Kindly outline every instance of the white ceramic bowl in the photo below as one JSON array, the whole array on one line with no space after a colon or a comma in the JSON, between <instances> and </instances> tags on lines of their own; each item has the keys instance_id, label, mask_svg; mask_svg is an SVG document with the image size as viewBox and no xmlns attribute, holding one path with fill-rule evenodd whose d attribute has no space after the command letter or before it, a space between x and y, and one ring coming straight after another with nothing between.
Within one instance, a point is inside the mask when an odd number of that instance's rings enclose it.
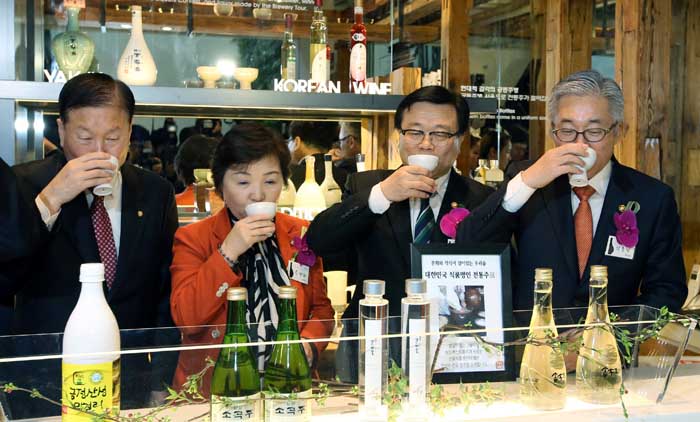
<instances>
[{"instance_id":1,"label":"white ceramic bowl","mask_svg":"<svg viewBox=\"0 0 700 422\"><path fill-rule=\"evenodd\" d=\"M255 202L257 203L252 203L246 206L245 210L247 216L254 216L263 215L269 217L270 219L274 218L276 211L277 206L275 202Z\"/></svg>"},{"instance_id":2,"label":"white ceramic bowl","mask_svg":"<svg viewBox=\"0 0 700 422\"><path fill-rule=\"evenodd\" d=\"M215 66L200 66L195 69L199 77L204 83L204 88L215 88L216 81L220 79L222 75L219 69Z\"/></svg>"},{"instance_id":3,"label":"white ceramic bowl","mask_svg":"<svg viewBox=\"0 0 700 422\"><path fill-rule=\"evenodd\" d=\"M407 157L408 163L410 165L419 166L429 171L433 171L437 166L439 161L438 157L434 155L424 154L417 154L415 155L411 155Z\"/></svg>"}]
</instances>

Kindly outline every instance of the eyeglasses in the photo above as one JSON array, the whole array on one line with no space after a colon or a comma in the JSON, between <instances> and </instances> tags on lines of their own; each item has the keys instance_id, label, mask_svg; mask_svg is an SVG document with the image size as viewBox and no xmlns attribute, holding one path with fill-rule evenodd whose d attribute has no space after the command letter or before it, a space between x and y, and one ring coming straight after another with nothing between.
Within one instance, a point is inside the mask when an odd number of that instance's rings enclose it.
<instances>
[{"instance_id":1,"label":"eyeglasses","mask_svg":"<svg viewBox=\"0 0 700 422\"><path fill-rule=\"evenodd\" d=\"M418 144L423 141L427 133L430 140L433 144L437 146L446 144L449 140L457 135L457 133L453 133L442 131L436 131L426 132L421 130L411 129L401 129L400 132L404 137L407 142L414 144Z\"/></svg>"},{"instance_id":2,"label":"eyeglasses","mask_svg":"<svg viewBox=\"0 0 700 422\"><path fill-rule=\"evenodd\" d=\"M561 142L568 143L574 142L577 139L578 135L582 135L587 142L592 143L596 143L602 141L613 129L618 123L614 123L609 129L601 128L591 128L580 131L570 128L563 128L552 130L554 137Z\"/></svg>"},{"instance_id":3,"label":"eyeglasses","mask_svg":"<svg viewBox=\"0 0 700 422\"><path fill-rule=\"evenodd\" d=\"M346 136L338 139L339 142L345 142L349 140L350 138L354 138L354 135L350 134Z\"/></svg>"}]
</instances>

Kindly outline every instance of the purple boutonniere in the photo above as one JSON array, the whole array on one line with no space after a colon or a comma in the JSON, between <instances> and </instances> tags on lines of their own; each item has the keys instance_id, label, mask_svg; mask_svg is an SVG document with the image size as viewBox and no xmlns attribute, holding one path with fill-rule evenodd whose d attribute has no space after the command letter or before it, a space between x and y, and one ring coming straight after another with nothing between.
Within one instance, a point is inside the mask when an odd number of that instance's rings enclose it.
<instances>
[{"instance_id":1,"label":"purple boutonniere","mask_svg":"<svg viewBox=\"0 0 700 422\"><path fill-rule=\"evenodd\" d=\"M314 252L309 248L306 238L302 235L303 236L295 236L292 240L292 245L296 250L292 260L298 262L299 264L311 267L315 264L316 260L316 256Z\"/></svg>"},{"instance_id":2,"label":"purple boutonniere","mask_svg":"<svg viewBox=\"0 0 700 422\"><path fill-rule=\"evenodd\" d=\"M628 248L632 248L636 246L639 240L639 230L637 226L636 212L638 212L640 207L638 203L631 201L625 206L620 205L619 209L620 211L614 215L614 223L617 230L616 233L616 239L619 244Z\"/></svg>"},{"instance_id":3,"label":"purple boutonniere","mask_svg":"<svg viewBox=\"0 0 700 422\"><path fill-rule=\"evenodd\" d=\"M440 222L440 226L441 232L451 239L455 239L456 237L458 224L467 217L471 213L468 209L461 207L456 207L456 204L453 204L453 209L443 216Z\"/></svg>"}]
</instances>

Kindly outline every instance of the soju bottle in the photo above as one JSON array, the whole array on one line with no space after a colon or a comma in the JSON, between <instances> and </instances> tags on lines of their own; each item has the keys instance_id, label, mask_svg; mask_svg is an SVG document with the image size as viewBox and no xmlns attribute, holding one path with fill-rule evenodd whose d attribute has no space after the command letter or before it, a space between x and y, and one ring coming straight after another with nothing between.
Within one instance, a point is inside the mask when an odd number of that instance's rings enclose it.
<instances>
[{"instance_id":1,"label":"soju bottle","mask_svg":"<svg viewBox=\"0 0 700 422\"><path fill-rule=\"evenodd\" d=\"M252 351L246 346L222 348L214 368L211 385L211 422L235 420L242 420L254 422L260 422L262 418L260 391L260 378ZM227 290L228 310L227 317L226 332L223 343L228 345L249 343L246 321L246 309L247 290L242 287L232 287Z\"/></svg>"},{"instance_id":2,"label":"soju bottle","mask_svg":"<svg viewBox=\"0 0 700 422\"><path fill-rule=\"evenodd\" d=\"M384 336L388 335L388 300L383 297L385 290L385 280L365 280L363 286L364 298L359 301L359 333L360 337L358 355L358 378L360 389L360 416L361 420L383 421L387 420L387 407L383 404L382 399L387 389L388 373L388 339Z\"/></svg>"},{"instance_id":3,"label":"soju bottle","mask_svg":"<svg viewBox=\"0 0 700 422\"><path fill-rule=\"evenodd\" d=\"M577 391L580 399L587 402L599 404L612 404L620 400L620 389L622 378L620 358L615 337L608 325L600 325L592 327L589 325L610 323L607 302L607 291L608 279L606 266L591 266L590 272L591 276L589 287L589 305L586 320L586 328L583 334L583 343L580 349L576 369L576 381Z\"/></svg>"},{"instance_id":4,"label":"soju bottle","mask_svg":"<svg viewBox=\"0 0 700 422\"><path fill-rule=\"evenodd\" d=\"M274 345L264 374L265 422L280 421L311 421L311 399L312 392L311 371L303 347L301 343L283 343ZM289 286L283 286L279 288L277 311L279 318L275 341L279 342L300 340L300 335L298 329L296 310L296 301L297 291L295 287Z\"/></svg>"},{"instance_id":5,"label":"soju bottle","mask_svg":"<svg viewBox=\"0 0 700 422\"><path fill-rule=\"evenodd\" d=\"M552 287L553 283L552 270L548 268L537 268L535 272L534 293L534 304L528 337L528 341L535 341L540 344L528 343L525 347L521 366L519 379L521 400L526 405L536 409L549 410L560 409L564 407L566 400L566 372L563 355L559 347L559 343L554 340L558 335L552 312Z\"/></svg>"}]
</instances>

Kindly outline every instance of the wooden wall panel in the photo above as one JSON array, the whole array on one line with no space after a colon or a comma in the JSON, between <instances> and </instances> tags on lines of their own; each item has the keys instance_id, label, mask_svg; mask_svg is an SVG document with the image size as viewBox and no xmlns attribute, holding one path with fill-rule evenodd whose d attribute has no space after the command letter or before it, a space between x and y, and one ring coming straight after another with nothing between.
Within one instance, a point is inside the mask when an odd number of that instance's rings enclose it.
<instances>
[{"instance_id":1,"label":"wooden wall panel","mask_svg":"<svg viewBox=\"0 0 700 422\"><path fill-rule=\"evenodd\" d=\"M531 90L530 95L547 95L546 75L545 71L546 51L545 47L546 41L545 35L546 31L546 0L531 0L530 4L532 33L531 42L530 81ZM529 123L529 158L535 159L541 156L545 150L545 143L548 136L545 130L546 125L545 121L539 120L531 120ZM534 102L530 102L530 115L546 116L546 103L539 101Z\"/></svg>"},{"instance_id":2,"label":"wooden wall panel","mask_svg":"<svg viewBox=\"0 0 700 422\"><path fill-rule=\"evenodd\" d=\"M472 0L442 0L441 13L441 61L442 85L459 93L460 85L470 85L470 79L468 38L469 32L469 12L472 6Z\"/></svg>"}]
</instances>

